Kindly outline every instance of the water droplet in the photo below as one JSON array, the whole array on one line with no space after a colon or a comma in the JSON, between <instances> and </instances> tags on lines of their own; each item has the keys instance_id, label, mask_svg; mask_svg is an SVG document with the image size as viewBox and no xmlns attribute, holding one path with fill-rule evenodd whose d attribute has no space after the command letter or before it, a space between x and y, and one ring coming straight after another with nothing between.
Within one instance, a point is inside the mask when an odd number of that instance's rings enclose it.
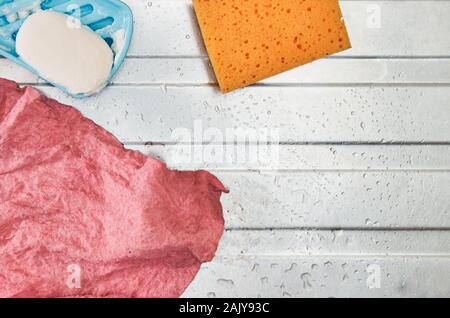
<instances>
[{"instance_id":1,"label":"water droplet","mask_svg":"<svg viewBox=\"0 0 450 318\"><path fill-rule=\"evenodd\" d=\"M301 277L303 284L303 288L306 289L310 289L312 288L312 284L311 283L312 277L310 273L303 273L301 276Z\"/></svg>"},{"instance_id":2,"label":"water droplet","mask_svg":"<svg viewBox=\"0 0 450 318\"><path fill-rule=\"evenodd\" d=\"M225 279L218 279L217 282L220 286L227 288L233 288L234 286L234 282L233 280Z\"/></svg>"}]
</instances>

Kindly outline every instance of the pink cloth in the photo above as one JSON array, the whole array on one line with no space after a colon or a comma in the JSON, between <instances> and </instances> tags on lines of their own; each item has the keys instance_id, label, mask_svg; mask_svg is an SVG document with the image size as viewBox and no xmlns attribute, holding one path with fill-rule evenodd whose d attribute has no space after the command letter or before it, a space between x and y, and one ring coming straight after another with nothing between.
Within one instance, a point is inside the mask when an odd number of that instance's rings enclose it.
<instances>
[{"instance_id":1,"label":"pink cloth","mask_svg":"<svg viewBox=\"0 0 450 318\"><path fill-rule=\"evenodd\" d=\"M219 180L206 171L182 172L168 170L165 164L134 151L126 150L117 139L72 108L45 97L31 87L20 89L12 82L0 78L0 297L179 297L195 276L202 262L210 261L214 256L224 225L220 196L226 190Z\"/></svg>"}]
</instances>

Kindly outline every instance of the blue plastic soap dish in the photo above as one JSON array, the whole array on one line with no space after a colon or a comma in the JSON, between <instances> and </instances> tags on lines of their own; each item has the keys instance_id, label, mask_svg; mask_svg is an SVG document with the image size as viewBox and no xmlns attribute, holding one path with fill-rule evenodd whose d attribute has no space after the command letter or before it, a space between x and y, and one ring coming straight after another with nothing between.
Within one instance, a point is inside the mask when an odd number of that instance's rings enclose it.
<instances>
[{"instance_id":1,"label":"blue plastic soap dish","mask_svg":"<svg viewBox=\"0 0 450 318\"><path fill-rule=\"evenodd\" d=\"M109 83L122 64L125 58L129 48L133 31L133 16L129 6L118 0L0 0L0 54L25 68L54 86L59 88L74 97L81 98L89 96L89 94L72 94L66 89L56 83L52 83L44 78L28 64L24 62L16 52L16 36L22 24L28 16L39 10L51 10L69 15L79 19L83 25L87 26L103 38L111 48L114 54L114 63L108 81Z\"/></svg>"}]
</instances>

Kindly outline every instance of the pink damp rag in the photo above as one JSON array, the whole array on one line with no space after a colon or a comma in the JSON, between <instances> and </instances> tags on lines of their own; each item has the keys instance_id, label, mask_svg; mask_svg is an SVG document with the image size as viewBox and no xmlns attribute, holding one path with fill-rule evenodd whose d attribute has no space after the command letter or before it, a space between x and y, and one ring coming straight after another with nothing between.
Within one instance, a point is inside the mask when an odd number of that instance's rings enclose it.
<instances>
[{"instance_id":1,"label":"pink damp rag","mask_svg":"<svg viewBox=\"0 0 450 318\"><path fill-rule=\"evenodd\" d=\"M226 190L219 180L206 171L192 172L171 171L160 161L126 149L117 139L72 108L45 97L33 88L19 89L15 83L0 78L0 297L179 297L194 278L202 263L212 260L224 228L224 223L220 198Z\"/></svg>"}]
</instances>

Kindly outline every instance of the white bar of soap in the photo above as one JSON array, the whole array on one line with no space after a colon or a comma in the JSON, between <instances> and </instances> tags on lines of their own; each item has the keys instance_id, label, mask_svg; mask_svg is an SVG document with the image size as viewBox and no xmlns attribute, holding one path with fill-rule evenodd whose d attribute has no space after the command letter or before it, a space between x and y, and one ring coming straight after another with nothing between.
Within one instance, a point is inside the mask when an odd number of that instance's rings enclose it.
<instances>
[{"instance_id":1,"label":"white bar of soap","mask_svg":"<svg viewBox=\"0 0 450 318\"><path fill-rule=\"evenodd\" d=\"M94 93L103 88L109 77L113 64L113 52L106 42L97 34L89 28L74 22L74 18L52 11L40 11L27 18L17 34L16 43L16 51L23 61L30 65L45 79L66 88L69 93L76 94L89 94Z\"/></svg>"}]
</instances>

